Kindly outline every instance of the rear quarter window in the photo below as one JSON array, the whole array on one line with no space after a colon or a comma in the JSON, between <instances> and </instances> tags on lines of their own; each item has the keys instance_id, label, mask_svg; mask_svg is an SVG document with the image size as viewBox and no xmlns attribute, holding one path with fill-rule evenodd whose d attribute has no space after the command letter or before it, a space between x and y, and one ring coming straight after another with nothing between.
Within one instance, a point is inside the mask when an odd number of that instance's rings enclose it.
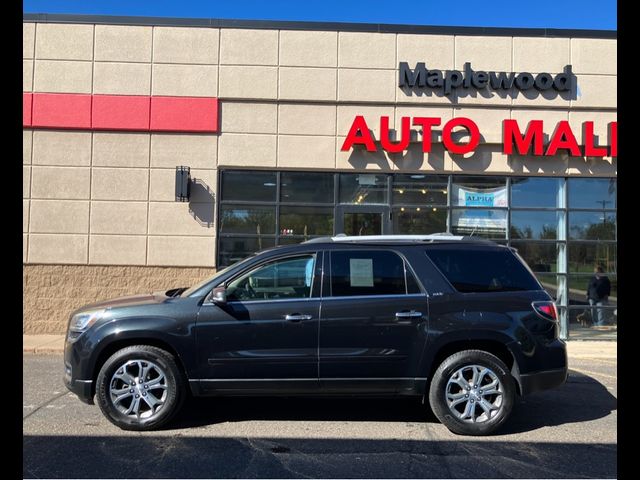
<instances>
[{"instance_id":1,"label":"rear quarter window","mask_svg":"<svg viewBox=\"0 0 640 480\"><path fill-rule=\"evenodd\" d=\"M466 250L455 248L434 248L427 251L427 255L444 275L456 290L463 293L537 290L541 288L535 278L516 255L508 249L472 249Z\"/></svg>"}]
</instances>

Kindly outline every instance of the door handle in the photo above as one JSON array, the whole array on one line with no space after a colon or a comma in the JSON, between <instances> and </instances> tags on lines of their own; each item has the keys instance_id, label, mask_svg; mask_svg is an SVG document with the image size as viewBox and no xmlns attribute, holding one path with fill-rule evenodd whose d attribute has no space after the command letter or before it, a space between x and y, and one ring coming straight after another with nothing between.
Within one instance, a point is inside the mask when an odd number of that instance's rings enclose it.
<instances>
[{"instance_id":1,"label":"door handle","mask_svg":"<svg viewBox=\"0 0 640 480\"><path fill-rule=\"evenodd\" d=\"M394 317L403 319L408 318L417 318L422 317L422 313L417 311L410 311L396 312Z\"/></svg>"},{"instance_id":2,"label":"door handle","mask_svg":"<svg viewBox=\"0 0 640 480\"><path fill-rule=\"evenodd\" d=\"M296 323L299 322L312 319L312 315L302 314L288 314L286 315L285 316L285 320L288 321Z\"/></svg>"}]
</instances>

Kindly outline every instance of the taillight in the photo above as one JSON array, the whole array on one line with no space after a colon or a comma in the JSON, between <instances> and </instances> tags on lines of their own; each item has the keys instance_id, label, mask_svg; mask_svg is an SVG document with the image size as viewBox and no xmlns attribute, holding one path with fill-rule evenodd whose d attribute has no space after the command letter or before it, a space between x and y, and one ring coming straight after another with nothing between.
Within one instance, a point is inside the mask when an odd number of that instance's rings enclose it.
<instances>
[{"instance_id":1,"label":"taillight","mask_svg":"<svg viewBox=\"0 0 640 480\"><path fill-rule=\"evenodd\" d=\"M555 322L558 321L558 315L556 306L554 301L539 301L537 302L532 302L532 306L535 312L544 318Z\"/></svg>"}]
</instances>

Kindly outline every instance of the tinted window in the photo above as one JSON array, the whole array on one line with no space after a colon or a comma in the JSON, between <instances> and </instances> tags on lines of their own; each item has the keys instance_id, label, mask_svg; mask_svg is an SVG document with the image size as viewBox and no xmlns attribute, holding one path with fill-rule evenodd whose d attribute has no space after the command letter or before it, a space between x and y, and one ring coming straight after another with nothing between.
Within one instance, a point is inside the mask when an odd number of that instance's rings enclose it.
<instances>
[{"instance_id":1,"label":"tinted window","mask_svg":"<svg viewBox=\"0 0 640 480\"><path fill-rule=\"evenodd\" d=\"M557 207L561 206L560 195L560 186L563 179L555 178L513 178L511 181L511 207Z\"/></svg>"},{"instance_id":2,"label":"tinted window","mask_svg":"<svg viewBox=\"0 0 640 480\"><path fill-rule=\"evenodd\" d=\"M242 171L224 171L222 174L221 184L222 190L221 199L224 201L249 201L272 202L276 200L276 173L270 172Z\"/></svg>"},{"instance_id":3,"label":"tinted window","mask_svg":"<svg viewBox=\"0 0 640 480\"><path fill-rule=\"evenodd\" d=\"M318 173L296 172L281 172L281 202L288 202L315 203L334 203L334 174Z\"/></svg>"},{"instance_id":4,"label":"tinted window","mask_svg":"<svg viewBox=\"0 0 640 480\"><path fill-rule=\"evenodd\" d=\"M616 208L616 179L596 179L570 178L568 181L568 196L570 208L583 208L590 209L594 208L607 209Z\"/></svg>"},{"instance_id":5,"label":"tinted window","mask_svg":"<svg viewBox=\"0 0 640 480\"><path fill-rule=\"evenodd\" d=\"M448 176L442 176L418 174L412 174L410 175L394 175L393 180L393 203L398 204L435 205L447 205Z\"/></svg>"},{"instance_id":6,"label":"tinted window","mask_svg":"<svg viewBox=\"0 0 640 480\"><path fill-rule=\"evenodd\" d=\"M509 249L482 249L466 250L450 248L434 248L427 251L428 256L456 289L461 292L485 292L535 290L540 290L539 286L534 278L516 256Z\"/></svg>"},{"instance_id":7,"label":"tinted window","mask_svg":"<svg viewBox=\"0 0 640 480\"><path fill-rule=\"evenodd\" d=\"M404 262L396 253L385 251L332 251L331 256L331 296L381 295L406 294L404 267Z\"/></svg>"},{"instance_id":8,"label":"tinted window","mask_svg":"<svg viewBox=\"0 0 640 480\"><path fill-rule=\"evenodd\" d=\"M265 234L275 234L275 207L248 206L238 205L220 205L219 231L222 233L238 233L262 235Z\"/></svg>"},{"instance_id":9,"label":"tinted window","mask_svg":"<svg viewBox=\"0 0 640 480\"><path fill-rule=\"evenodd\" d=\"M230 283L227 288L227 300L232 301L253 301L274 299L307 298L311 296L314 268L314 255L305 255L297 257L279 260L265 264L250 272L241 276Z\"/></svg>"},{"instance_id":10,"label":"tinted window","mask_svg":"<svg viewBox=\"0 0 640 480\"><path fill-rule=\"evenodd\" d=\"M387 175L365 174L340 174L339 188L340 190L339 198L341 203L354 204L374 204L387 203Z\"/></svg>"}]
</instances>

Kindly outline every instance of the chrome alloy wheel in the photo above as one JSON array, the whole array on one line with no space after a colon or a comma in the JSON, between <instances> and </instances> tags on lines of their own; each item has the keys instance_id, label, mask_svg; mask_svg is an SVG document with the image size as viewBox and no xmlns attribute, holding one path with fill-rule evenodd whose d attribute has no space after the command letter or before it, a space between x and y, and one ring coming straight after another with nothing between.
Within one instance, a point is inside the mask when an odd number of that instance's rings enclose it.
<instances>
[{"instance_id":1,"label":"chrome alloy wheel","mask_svg":"<svg viewBox=\"0 0 640 480\"><path fill-rule=\"evenodd\" d=\"M458 419L466 422L475 423L485 422L495 417L500 413L503 403L503 386L496 374L489 368L478 365L467 365L455 371L450 377L447 383L445 394L446 401L450 411Z\"/></svg>"},{"instance_id":2,"label":"chrome alloy wheel","mask_svg":"<svg viewBox=\"0 0 640 480\"><path fill-rule=\"evenodd\" d=\"M116 370L111 379L109 386L109 397L115 408L121 413L137 420L148 419L157 415L165 403L168 393L168 386L165 372L156 364L148 360L134 359L126 362Z\"/></svg>"}]
</instances>

